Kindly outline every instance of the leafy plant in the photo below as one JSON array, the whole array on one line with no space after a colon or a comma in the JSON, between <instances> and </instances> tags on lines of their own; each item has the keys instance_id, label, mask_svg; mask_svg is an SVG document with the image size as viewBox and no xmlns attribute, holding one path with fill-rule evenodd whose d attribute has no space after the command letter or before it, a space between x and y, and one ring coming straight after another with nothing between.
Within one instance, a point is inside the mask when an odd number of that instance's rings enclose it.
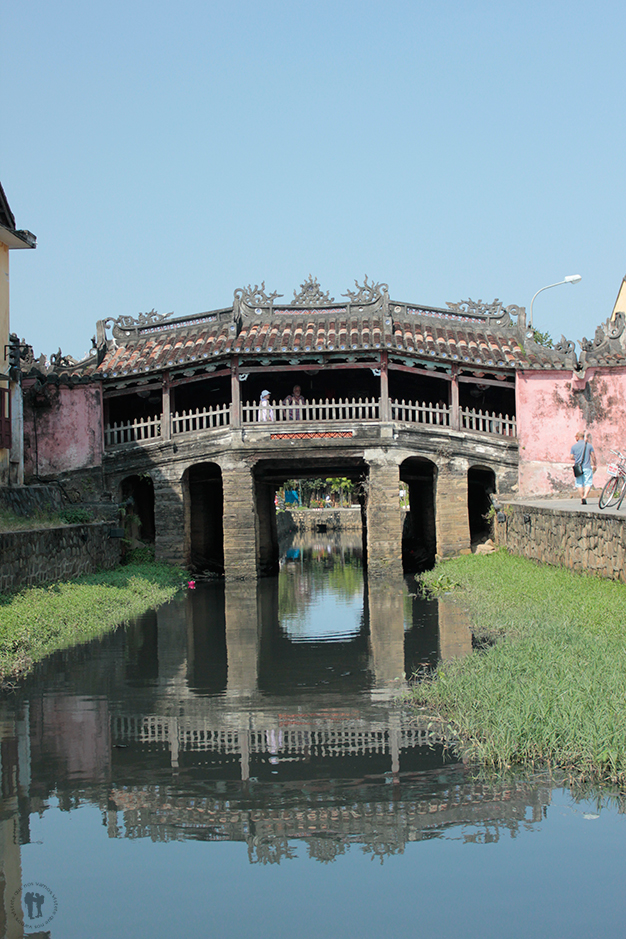
<instances>
[{"instance_id":1,"label":"leafy plant","mask_svg":"<svg viewBox=\"0 0 626 939\"><path fill-rule=\"evenodd\" d=\"M549 348L553 348L553 341L548 331L542 332L535 328L532 329L534 342L544 347Z\"/></svg>"},{"instance_id":2,"label":"leafy plant","mask_svg":"<svg viewBox=\"0 0 626 939\"><path fill-rule=\"evenodd\" d=\"M93 514L89 509L77 506L72 506L74 507L64 509L58 514L61 521L67 524L83 524L93 521Z\"/></svg>"}]
</instances>

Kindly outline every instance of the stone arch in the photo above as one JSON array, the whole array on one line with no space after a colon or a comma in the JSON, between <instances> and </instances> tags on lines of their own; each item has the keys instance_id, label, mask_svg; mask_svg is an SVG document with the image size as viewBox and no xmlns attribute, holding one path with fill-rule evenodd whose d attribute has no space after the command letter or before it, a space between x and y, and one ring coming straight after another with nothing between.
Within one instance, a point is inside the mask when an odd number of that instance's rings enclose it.
<instances>
[{"instance_id":1,"label":"stone arch","mask_svg":"<svg viewBox=\"0 0 626 939\"><path fill-rule=\"evenodd\" d=\"M125 505L125 525L127 537L144 543L153 544L155 540L155 499L153 479L149 472L140 474L133 474L122 478L119 484L120 502Z\"/></svg>"},{"instance_id":2,"label":"stone arch","mask_svg":"<svg viewBox=\"0 0 626 939\"><path fill-rule=\"evenodd\" d=\"M437 547L435 502L437 475L438 471L435 463L429 459L415 456L405 459L400 466L400 479L408 498L408 508L404 514L402 534L402 547L403 567L406 572L422 571L431 567L434 563Z\"/></svg>"},{"instance_id":3,"label":"stone arch","mask_svg":"<svg viewBox=\"0 0 626 939\"><path fill-rule=\"evenodd\" d=\"M199 572L204 571L222 575L224 571L224 549L223 518L224 498L221 466L214 462L202 462L189 466L183 475L183 495L185 503L185 518L187 553L187 562L190 569Z\"/></svg>"},{"instance_id":4,"label":"stone arch","mask_svg":"<svg viewBox=\"0 0 626 939\"><path fill-rule=\"evenodd\" d=\"M488 466L478 464L469 466L467 474L467 503L471 542L478 541L491 535L492 523L490 518L486 518L492 506L491 497L496 491L496 472Z\"/></svg>"}]
</instances>

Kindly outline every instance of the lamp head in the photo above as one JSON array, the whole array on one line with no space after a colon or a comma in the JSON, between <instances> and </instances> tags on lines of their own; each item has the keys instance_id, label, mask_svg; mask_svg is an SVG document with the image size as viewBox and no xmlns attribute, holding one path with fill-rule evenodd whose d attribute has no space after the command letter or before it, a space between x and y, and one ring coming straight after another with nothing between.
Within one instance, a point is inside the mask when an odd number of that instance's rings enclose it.
<instances>
[{"instance_id":1,"label":"lamp head","mask_svg":"<svg viewBox=\"0 0 626 939\"><path fill-rule=\"evenodd\" d=\"M575 274L573 275L569 275L564 277L564 282L569 283L573 283L571 284L578 283L582 278L583 277L579 274Z\"/></svg>"}]
</instances>

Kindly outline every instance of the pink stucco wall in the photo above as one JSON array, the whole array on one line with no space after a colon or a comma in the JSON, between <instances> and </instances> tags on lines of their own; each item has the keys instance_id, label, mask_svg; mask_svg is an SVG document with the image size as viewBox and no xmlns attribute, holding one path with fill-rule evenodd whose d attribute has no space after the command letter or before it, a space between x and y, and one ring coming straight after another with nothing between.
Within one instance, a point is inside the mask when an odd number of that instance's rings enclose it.
<instances>
[{"instance_id":1,"label":"pink stucco wall","mask_svg":"<svg viewBox=\"0 0 626 939\"><path fill-rule=\"evenodd\" d=\"M72 388L46 385L33 399L33 388L25 384L24 432L25 452L25 477L31 477L37 474L42 478L65 472L90 468L101 464L103 456L101 398L99 385L79 385Z\"/></svg>"},{"instance_id":2,"label":"pink stucco wall","mask_svg":"<svg viewBox=\"0 0 626 939\"><path fill-rule=\"evenodd\" d=\"M572 372L521 372L517 373L516 392L517 425L520 448L520 496L569 494L574 492L574 482L569 453L578 430L589 432L598 459L598 469L594 476L594 486L602 487L607 478L606 465L612 458L611 449L626 448L626 368L589 368L583 381L573 379Z\"/></svg>"}]
</instances>

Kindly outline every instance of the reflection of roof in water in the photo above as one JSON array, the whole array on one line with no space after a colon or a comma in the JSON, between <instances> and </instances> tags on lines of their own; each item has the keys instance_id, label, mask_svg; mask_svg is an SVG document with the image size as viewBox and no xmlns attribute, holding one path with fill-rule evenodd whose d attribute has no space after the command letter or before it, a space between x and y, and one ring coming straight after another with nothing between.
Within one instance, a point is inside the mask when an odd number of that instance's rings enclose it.
<instances>
[{"instance_id":1,"label":"reflection of roof in water","mask_svg":"<svg viewBox=\"0 0 626 939\"><path fill-rule=\"evenodd\" d=\"M221 794L194 793L193 797L171 786L144 786L112 789L109 797L116 810L123 813L123 831L114 825L109 828L110 837L147 837L161 841L192 839L216 841L247 842L251 862L276 862L294 854L287 842L299 839L308 845L309 855L326 861L342 853L352 844L362 845L373 854L384 855L402 852L408 842L449 836L450 829L463 827L458 837L466 842L498 842L502 830L513 836L522 827L541 822L544 806L550 803L550 787L522 781L482 784L468 780L465 769L457 765L425 773L401 774L396 785L378 779L330 780L308 787L302 783L281 784L254 784Z\"/></svg>"}]
</instances>

